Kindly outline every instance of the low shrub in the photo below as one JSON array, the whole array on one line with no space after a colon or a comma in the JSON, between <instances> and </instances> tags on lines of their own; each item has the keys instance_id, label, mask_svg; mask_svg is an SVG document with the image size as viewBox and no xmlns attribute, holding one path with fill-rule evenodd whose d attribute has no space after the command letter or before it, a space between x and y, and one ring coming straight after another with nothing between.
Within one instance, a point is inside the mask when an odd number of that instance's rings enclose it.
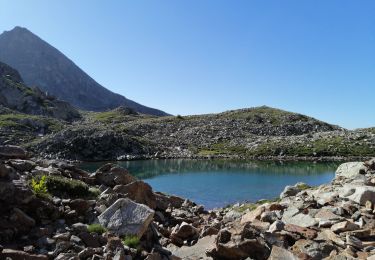
<instances>
[{"instance_id":1,"label":"low shrub","mask_svg":"<svg viewBox=\"0 0 375 260\"><path fill-rule=\"evenodd\" d=\"M71 179L60 176L48 176L46 179L47 191L56 196L63 197L86 197L90 195L89 186L83 182L78 180Z\"/></svg>"},{"instance_id":2,"label":"low shrub","mask_svg":"<svg viewBox=\"0 0 375 260\"><path fill-rule=\"evenodd\" d=\"M89 231L87 232L93 233L102 234L106 232L107 231L106 228L99 224L92 224L90 225L89 225L87 229Z\"/></svg>"},{"instance_id":3,"label":"low shrub","mask_svg":"<svg viewBox=\"0 0 375 260\"><path fill-rule=\"evenodd\" d=\"M47 176L43 176L39 179L37 178L33 178L31 181L31 188L36 195L39 196L43 197L48 196L47 184L46 177Z\"/></svg>"}]
</instances>

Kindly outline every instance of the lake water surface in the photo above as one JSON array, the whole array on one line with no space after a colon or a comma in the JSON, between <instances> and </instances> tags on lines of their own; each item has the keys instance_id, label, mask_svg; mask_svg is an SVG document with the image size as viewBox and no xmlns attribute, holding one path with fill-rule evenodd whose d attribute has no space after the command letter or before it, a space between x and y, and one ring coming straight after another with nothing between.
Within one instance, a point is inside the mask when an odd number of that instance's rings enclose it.
<instances>
[{"instance_id":1,"label":"lake water surface","mask_svg":"<svg viewBox=\"0 0 375 260\"><path fill-rule=\"evenodd\" d=\"M217 207L221 207L238 202L254 202L260 199L272 199L279 196L286 185L293 185L298 182L304 182L310 185L318 185L329 182L333 179L338 163L288 162L241 161L215 160L190 160L181 159L177 160L151 160L135 161L117 162L118 165L128 169L131 174L143 180L151 185L154 191L159 191L184 197L189 199L210 209ZM93 172L104 163L84 163L80 167L88 171Z\"/></svg>"}]
</instances>

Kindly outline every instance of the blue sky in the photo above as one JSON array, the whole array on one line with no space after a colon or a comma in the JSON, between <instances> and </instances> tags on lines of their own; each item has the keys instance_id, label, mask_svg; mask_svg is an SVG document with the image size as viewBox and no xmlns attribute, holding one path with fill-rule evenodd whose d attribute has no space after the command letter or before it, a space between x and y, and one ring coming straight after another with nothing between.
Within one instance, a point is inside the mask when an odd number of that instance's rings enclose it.
<instances>
[{"instance_id":1,"label":"blue sky","mask_svg":"<svg viewBox=\"0 0 375 260\"><path fill-rule=\"evenodd\" d=\"M27 28L60 50L102 85L135 101L175 114L201 114L262 105L266 105L309 115L328 122L351 128L375 126L375 1L319 0L243 0L230 1L214 0L162 0L135 0L131 1L75 0L54 1L48 0L0 0L0 32L11 29L17 25Z\"/></svg>"}]
</instances>

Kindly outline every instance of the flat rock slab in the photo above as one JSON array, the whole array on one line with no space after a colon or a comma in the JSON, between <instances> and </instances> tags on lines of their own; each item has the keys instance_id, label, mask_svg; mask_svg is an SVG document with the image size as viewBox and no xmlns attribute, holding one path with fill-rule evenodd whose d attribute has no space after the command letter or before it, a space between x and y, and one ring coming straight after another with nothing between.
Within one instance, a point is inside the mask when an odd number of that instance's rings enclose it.
<instances>
[{"instance_id":1,"label":"flat rock slab","mask_svg":"<svg viewBox=\"0 0 375 260\"><path fill-rule=\"evenodd\" d=\"M128 235L135 235L141 238L144 233L151 222L154 215L154 211L147 206L142 204L139 204L129 199L125 198L119 199L106 210L98 217L100 224L107 228L110 231L114 233L119 236Z\"/></svg>"},{"instance_id":2,"label":"flat rock slab","mask_svg":"<svg viewBox=\"0 0 375 260\"><path fill-rule=\"evenodd\" d=\"M303 214L304 213L299 213L297 214L292 216L284 215L282 219L286 224L291 224L299 226L306 228L314 226L318 224L318 221L309 215Z\"/></svg>"},{"instance_id":3,"label":"flat rock slab","mask_svg":"<svg viewBox=\"0 0 375 260\"><path fill-rule=\"evenodd\" d=\"M206 251L208 251L214 248L215 247L215 243L216 235L212 235L214 236L207 236L203 238L198 240L198 242L194 245L190 247L186 246L182 246L181 248L171 245L167 249L171 251L173 255L174 255L181 258L182 259L191 259L189 260L198 259L213 259L210 257L206 256Z\"/></svg>"}]
</instances>

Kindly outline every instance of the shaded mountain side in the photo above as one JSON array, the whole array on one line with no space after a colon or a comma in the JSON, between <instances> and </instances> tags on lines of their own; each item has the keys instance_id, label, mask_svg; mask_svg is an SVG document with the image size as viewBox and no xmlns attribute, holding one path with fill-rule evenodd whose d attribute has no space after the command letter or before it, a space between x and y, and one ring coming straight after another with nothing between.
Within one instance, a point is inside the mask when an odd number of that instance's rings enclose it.
<instances>
[{"instance_id":1,"label":"shaded mountain side","mask_svg":"<svg viewBox=\"0 0 375 260\"><path fill-rule=\"evenodd\" d=\"M0 105L26 114L50 116L62 120L71 121L81 117L78 111L68 103L63 101L57 100L54 96L49 96L37 88L31 88L25 85L21 77L17 71L5 64L0 62Z\"/></svg>"},{"instance_id":2,"label":"shaded mountain side","mask_svg":"<svg viewBox=\"0 0 375 260\"><path fill-rule=\"evenodd\" d=\"M342 158L375 156L375 133L365 130L349 131L307 116L267 107L259 107L247 109L235 110L217 114L169 117L159 117L130 113L121 109L104 112L86 113L82 122L68 127L52 135L46 137L27 146L36 153L48 158L62 158L78 160L117 160L143 158L196 158L219 157L242 158L305 158L338 157Z\"/></svg>"},{"instance_id":3,"label":"shaded mountain side","mask_svg":"<svg viewBox=\"0 0 375 260\"><path fill-rule=\"evenodd\" d=\"M19 71L27 85L35 85L39 87L43 90L81 109L93 111L103 111L122 106L130 107L140 113L162 116L167 115L165 112L144 106L110 91L99 84L76 65L62 53L26 29L19 27L15 27L12 31L6 31L0 35L0 60L10 65Z\"/></svg>"}]
</instances>

